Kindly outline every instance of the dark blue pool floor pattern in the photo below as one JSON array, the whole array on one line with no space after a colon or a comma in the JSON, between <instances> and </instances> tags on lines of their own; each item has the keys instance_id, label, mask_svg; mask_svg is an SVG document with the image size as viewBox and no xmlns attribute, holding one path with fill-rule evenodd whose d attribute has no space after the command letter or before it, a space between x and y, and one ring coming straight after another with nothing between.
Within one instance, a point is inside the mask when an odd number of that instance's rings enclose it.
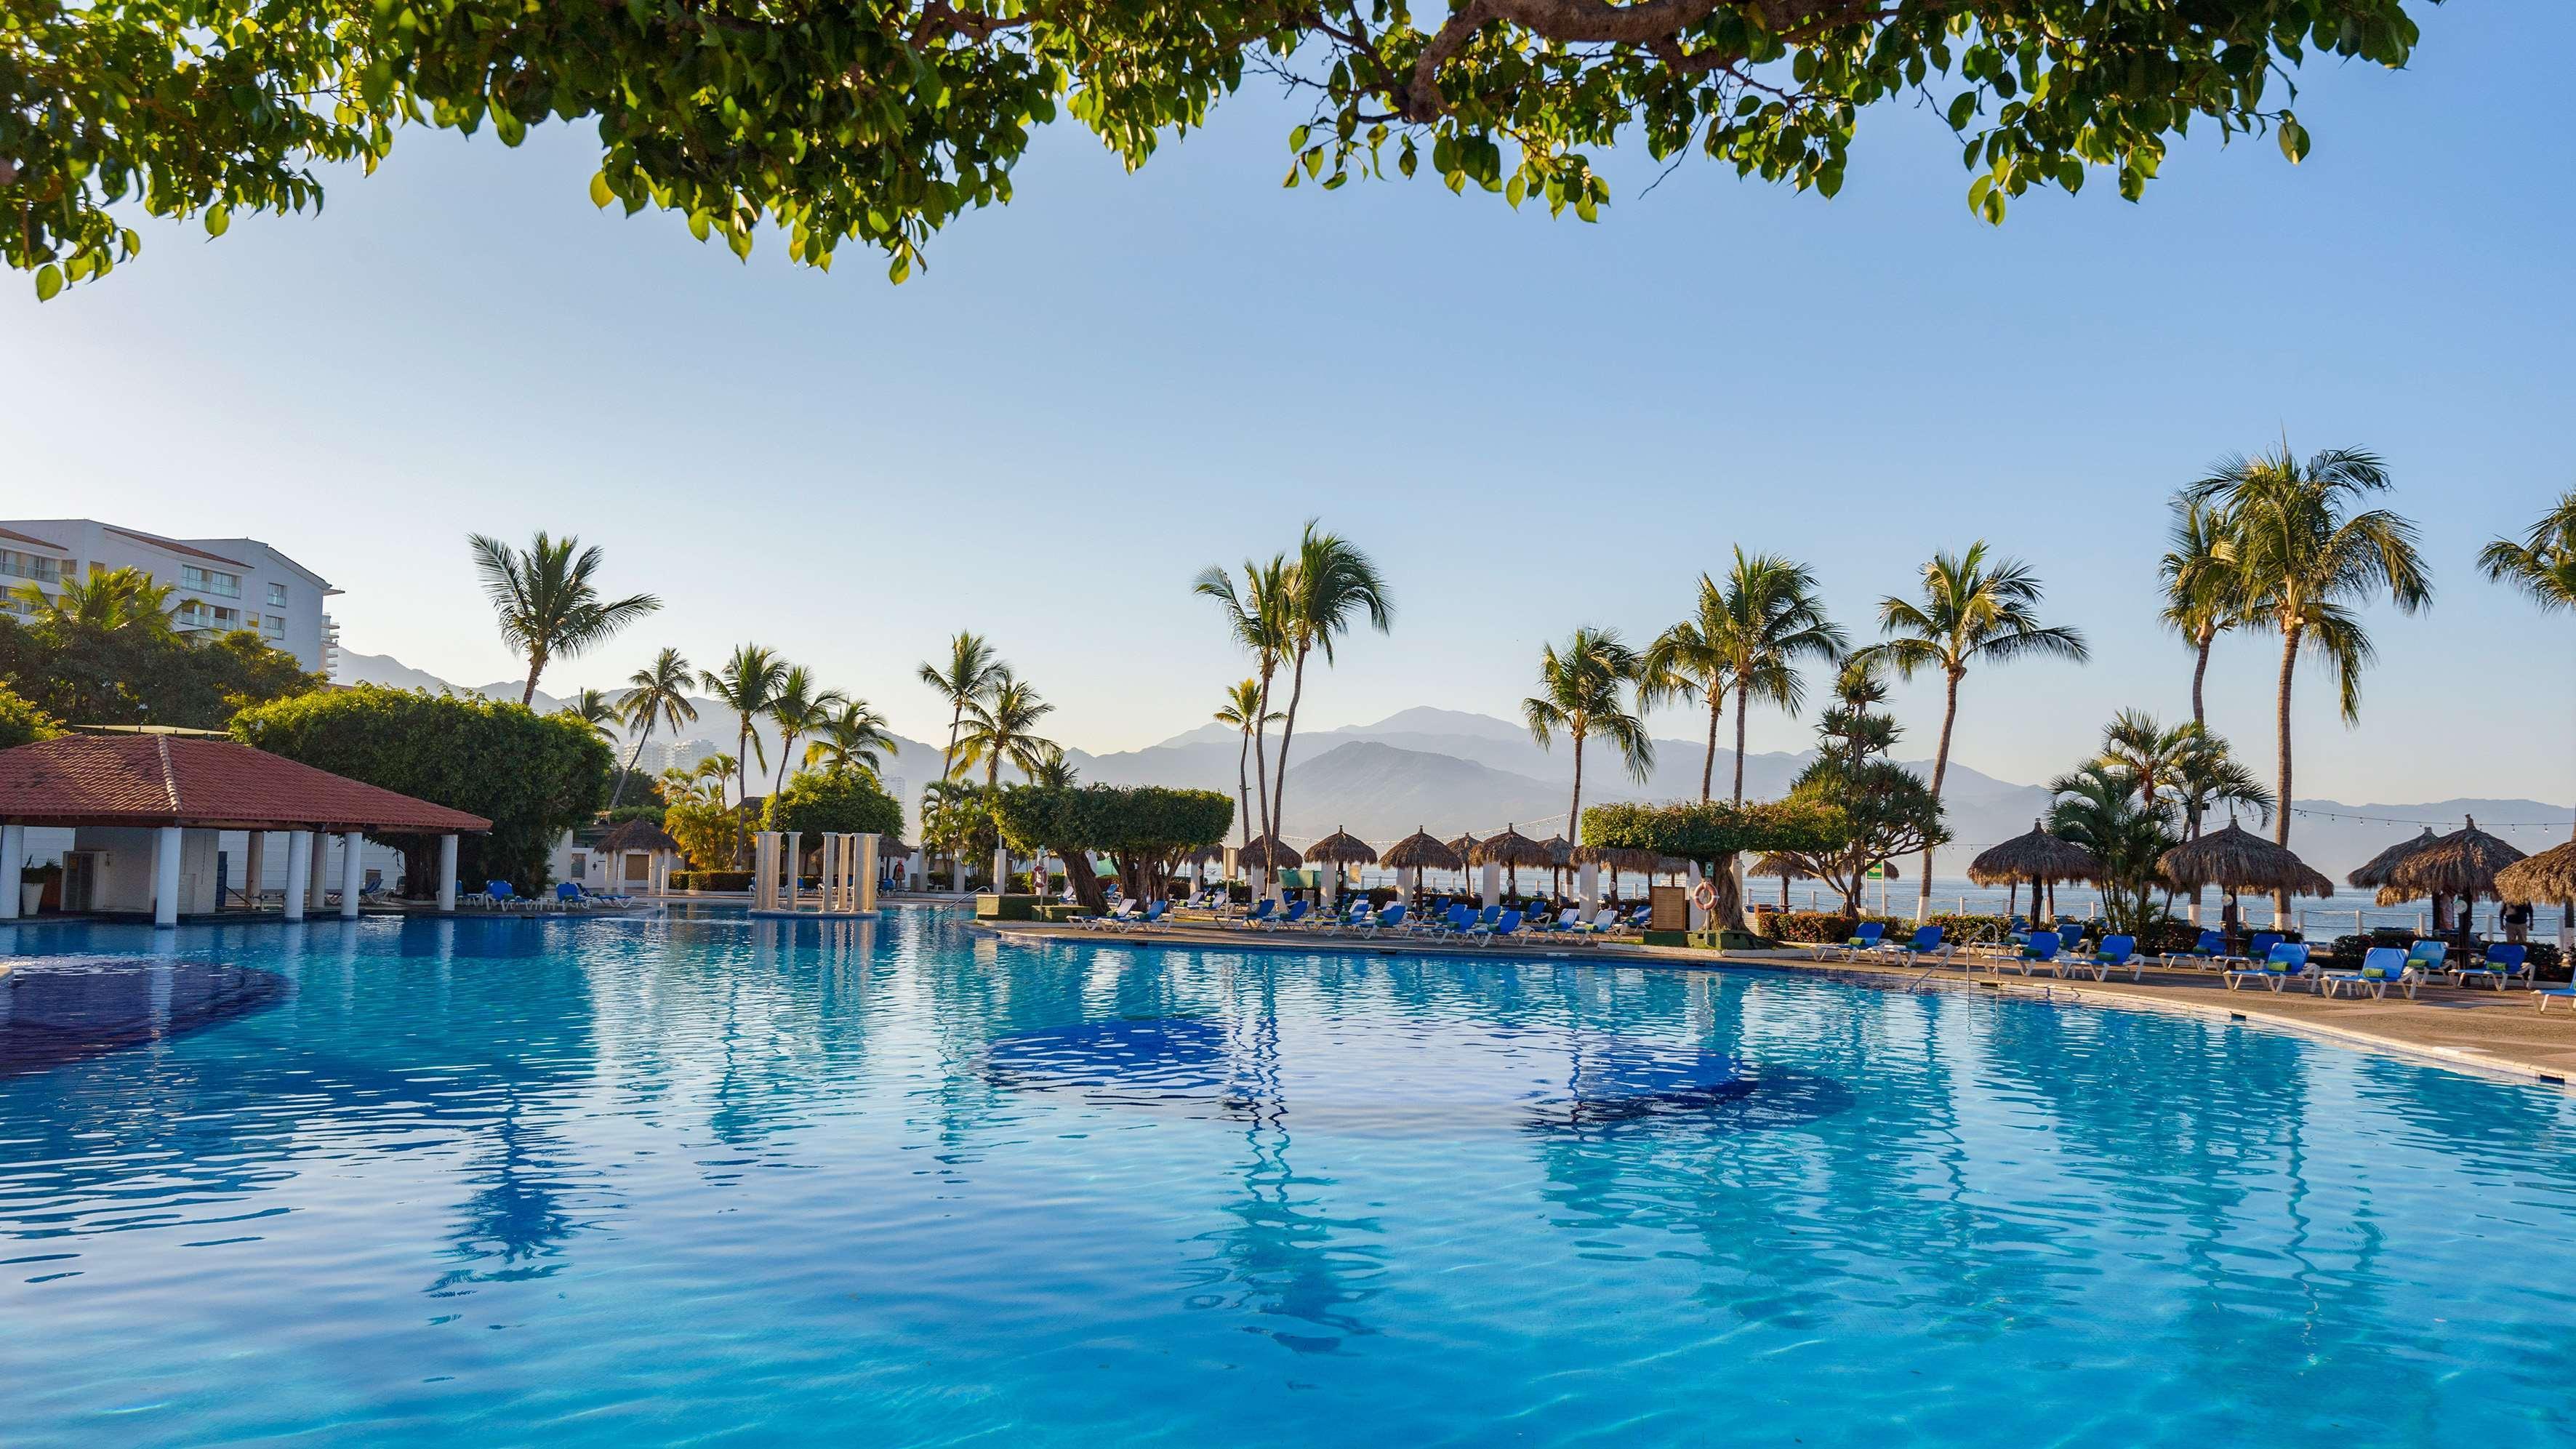
<instances>
[{"instance_id":1,"label":"dark blue pool floor pattern","mask_svg":"<svg viewBox=\"0 0 2576 1449\"><path fill-rule=\"evenodd\" d=\"M2241 1026L1739 973L1085 944L1003 949L947 915L904 911L877 923L377 921L277 930L6 927L0 956L32 959L0 1018L0 1444L900 1444L2540 1445L2576 1442L2576 1117L2565 1098Z\"/></svg>"}]
</instances>

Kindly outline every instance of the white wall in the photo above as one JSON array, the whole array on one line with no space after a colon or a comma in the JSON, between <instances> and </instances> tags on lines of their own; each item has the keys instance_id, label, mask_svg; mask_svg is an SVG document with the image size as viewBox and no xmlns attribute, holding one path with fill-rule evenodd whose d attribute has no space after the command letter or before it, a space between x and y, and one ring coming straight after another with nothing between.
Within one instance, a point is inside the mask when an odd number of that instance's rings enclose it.
<instances>
[{"instance_id":1,"label":"white wall","mask_svg":"<svg viewBox=\"0 0 2576 1449\"><path fill-rule=\"evenodd\" d=\"M0 520L0 527L51 543L69 555L65 571L83 577L96 565L108 570L131 566L149 573L156 583L174 585L173 606L192 600L206 606L238 609L241 627L252 628L277 647L295 655L308 671L328 671L332 649L325 625L328 583L265 543L249 539L160 539L134 536L149 530L90 519L48 520ZM184 568L191 567L238 575L241 581L238 597L188 590L183 586ZM262 629L263 620L271 614L285 620L281 633L270 635ZM269 585L283 585L287 601L282 605L269 603ZM220 557L222 563L173 547L176 543Z\"/></svg>"}]
</instances>

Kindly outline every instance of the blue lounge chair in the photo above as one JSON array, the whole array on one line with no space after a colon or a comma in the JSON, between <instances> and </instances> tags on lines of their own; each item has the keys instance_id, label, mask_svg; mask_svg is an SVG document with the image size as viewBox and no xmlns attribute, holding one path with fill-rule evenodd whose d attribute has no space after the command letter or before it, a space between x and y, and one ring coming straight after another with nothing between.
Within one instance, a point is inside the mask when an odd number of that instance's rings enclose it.
<instances>
[{"instance_id":1,"label":"blue lounge chair","mask_svg":"<svg viewBox=\"0 0 2576 1449\"><path fill-rule=\"evenodd\" d=\"M1373 937L1381 932L1402 932L1408 909L1401 901L1381 909L1359 929L1363 937Z\"/></svg>"},{"instance_id":2,"label":"blue lounge chair","mask_svg":"<svg viewBox=\"0 0 2576 1449\"><path fill-rule=\"evenodd\" d=\"M1258 926L1268 921L1275 911L1276 903L1275 899L1265 897L1250 908L1244 918L1244 923L1248 926Z\"/></svg>"},{"instance_id":3,"label":"blue lounge chair","mask_svg":"<svg viewBox=\"0 0 2576 1449\"><path fill-rule=\"evenodd\" d=\"M1141 913L1126 918L1111 927L1118 930L1151 928L1164 923L1170 908L1168 902L1159 900L1146 905Z\"/></svg>"},{"instance_id":4,"label":"blue lounge chair","mask_svg":"<svg viewBox=\"0 0 2576 1449\"><path fill-rule=\"evenodd\" d=\"M2446 973L2447 942L2417 939L2406 953L2406 967L2415 973L2419 980Z\"/></svg>"},{"instance_id":5,"label":"blue lounge chair","mask_svg":"<svg viewBox=\"0 0 2576 1449\"><path fill-rule=\"evenodd\" d=\"M1077 917L1074 923L1087 929L1100 930L1115 930L1134 919L1137 913L1137 902L1129 901L1120 904L1108 914Z\"/></svg>"},{"instance_id":6,"label":"blue lounge chair","mask_svg":"<svg viewBox=\"0 0 2576 1449\"><path fill-rule=\"evenodd\" d=\"M2344 986L2352 986L2356 998L2366 988L2375 999L2380 999L2391 985L2400 985L2411 1000L2422 976L2408 956L2394 947L2372 947L2365 954L2363 963L2356 971L2324 972L2319 979L2320 989L2330 997L2338 995Z\"/></svg>"},{"instance_id":7,"label":"blue lounge chair","mask_svg":"<svg viewBox=\"0 0 2576 1449\"><path fill-rule=\"evenodd\" d=\"M1883 943L1882 949L1910 964L1926 958L1945 961L1953 957L1955 948L1944 944L1945 929L1937 924L1917 927L1908 941L1900 945L1895 943Z\"/></svg>"},{"instance_id":8,"label":"blue lounge chair","mask_svg":"<svg viewBox=\"0 0 2576 1449\"><path fill-rule=\"evenodd\" d=\"M1285 913L1271 916L1260 923L1268 929L1276 930L1299 926L1311 912L1309 901L1301 898L1290 903Z\"/></svg>"},{"instance_id":9,"label":"blue lounge chair","mask_svg":"<svg viewBox=\"0 0 2576 1449\"><path fill-rule=\"evenodd\" d=\"M2163 953L2157 958L2167 966L2197 968L2209 967L2225 957L2223 933L2213 929L2203 929L2194 945L2186 950Z\"/></svg>"},{"instance_id":10,"label":"blue lounge chair","mask_svg":"<svg viewBox=\"0 0 2576 1449\"><path fill-rule=\"evenodd\" d=\"M2265 959L2223 972L2224 985L2233 992L2249 981L2262 981L2276 994L2280 994L2291 980L2305 978L2314 981L2307 945L2278 940L2270 949Z\"/></svg>"},{"instance_id":11,"label":"blue lounge chair","mask_svg":"<svg viewBox=\"0 0 2576 1449\"><path fill-rule=\"evenodd\" d=\"M2251 965L2263 963L2268 960L2271 949L2286 939L2279 932L2256 932L2250 939L2247 950L2243 955L2222 955L2213 959L2224 970L2228 963Z\"/></svg>"},{"instance_id":12,"label":"blue lounge chair","mask_svg":"<svg viewBox=\"0 0 2576 1449\"><path fill-rule=\"evenodd\" d=\"M1469 933L1471 938L1481 936L1486 946L1519 932L1525 917L1520 909L1502 909L1492 922L1480 921Z\"/></svg>"},{"instance_id":13,"label":"blue lounge chair","mask_svg":"<svg viewBox=\"0 0 2576 1449\"><path fill-rule=\"evenodd\" d=\"M495 879L487 882L484 894L488 902L496 908L513 909L529 903L525 898L516 896L509 882Z\"/></svg>"},{"instance_id":14,"label":"blue lounge chair","mask_svg":"<svg viewBox=\"0 0 2576 1449\"><path fill-rule=\"evenodd\" d=\"M1877 950L1884 938L1886 928L1884 922L1864 921L1857 924L1852 936L1841 944L1821 943L1815 949L1816 959L1824 959L1828 954L1839 953L1842 959L1852 959L1861 953Z\"/></svg>"},{"instance_id":15,"label":"blue lounge chair","mask_svg":"<svg viewBox=\"0 0 2576 1449\"><path fill-rule=\"evenodd\" d=\"M2061 947L2061 937L2054 930L2038 930L2032 932L2026 944L2015 955L1994 957L1988 964L1997 976L2007 967L2019 970L2026 977L2039 969L2054 969L2053 964Z\"/></svg>"},{"instance_id":16,"label":"blue lounge chair","mask_svg":"<svg viewBox=\"0 0 2576 1449\"><path fill-rule=\"evenodd\" d=\"M2094 950L2081 957L2061 955L2055 964L2056 974L2063 977L2090 971L2097 981L2106 981L2110 971L2124 968L2132 970L2133 981L2142 979L2144 959L2137 956L2135 936L2127 934L2113 934L2105 937Z\"/></svg>"},{"instance_id":17,"label":"blue lounge chair","mask_svg":"<svg viewBox=\"0 0 2576 1449\"><path fill-rule=\"evenodd\" d=\"M2501 991L2510 982L2519 981L2528 984L2533 980L2528 959L2528 946L2519 942L2487 946L2478 965L2451 968L2450 973L2455 985L2466 986L2468 978L2475 977L2492 982L2495 990Z\"/></svg>"}]
</instances>

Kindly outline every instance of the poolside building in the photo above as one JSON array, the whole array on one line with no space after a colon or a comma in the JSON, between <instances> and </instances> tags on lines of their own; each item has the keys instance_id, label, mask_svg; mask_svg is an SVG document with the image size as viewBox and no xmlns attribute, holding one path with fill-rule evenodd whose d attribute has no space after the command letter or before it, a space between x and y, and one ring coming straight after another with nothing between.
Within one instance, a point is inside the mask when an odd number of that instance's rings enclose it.
<instances>
[{"instance_id":1,"label":"poolside building","mask_svg":"<svg viewBox=\"0 0 2576 1449\"><path fill-rule=\"evenodd\" d=\"M455 906L458 836L489 831L490 820L353 780L227 740L165 734L71 735L0 751L0 857L14 869L27 855L31 828L71 833L50 898L63 912L150 915L157 926L174 926L182 916L214 916L232 899L218 847L225 832L240 832L246 843L244 881L258 882L272 847L285 856L282 918L292 922L324 904L336 883L339 915L354 919L366 892L362 845L365 836L427 836L439 839L438 908ZM327 838L343 837L341 880L332 883L324 867ZM0 920L15 919L26 903L22 889L0 892Z\"/></svg>"},{"instance_id":2,"label":"poolside building","mask_svg":"<svg viewBox=\"0 0 2576 1449\"><path fill-rule=\"evenodd\" d=\"M273 647L295 656L306 671L330 675L337 661L337 630L323 602L340 592L321 577L265 542L248 538L182 539L165 537L92 519L0 520L0 594L28 585L54 596L65 581L131 566L172 589L172 626L183 633L251 630ZM0 608L25 612L24 606L12 600Z\"/></svg>"}]
</instances>

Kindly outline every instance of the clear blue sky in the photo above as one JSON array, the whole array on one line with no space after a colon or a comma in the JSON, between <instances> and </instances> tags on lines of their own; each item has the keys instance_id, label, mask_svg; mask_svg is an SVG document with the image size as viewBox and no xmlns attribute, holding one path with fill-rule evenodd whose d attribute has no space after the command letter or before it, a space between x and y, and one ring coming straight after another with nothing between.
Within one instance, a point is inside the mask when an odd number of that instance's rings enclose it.
<instances>
[{"instance_id":1,"label":"clear blue sky","mask_svg":"<svg viewBox=\"0 0 2576 1449\"><path fill-rule=\"evenodd\" d=\"M1844 193L1830 204L1687 163L1656 189L1642 153L1618 158L1619 199L1593 227L1414 182L1284 191L1286 109L1257 86L1133 177L1070 125L1056 128L1017 173L1018 201L955 224L902 288L855 250L829 276L790 265L773 238L744 266L665 216L594 211L590 131L556 126L519 148L413 131L373 180L336 175L321 217L238 219L223 241L148 221L140 263L41 308L21 280L0 291L0 512L97 515L164 532L262 536L333 578L347 644L470 682L514 673L474 589L462 535L568 529L608 547L610 585L660 591L667 612L549 684L614 683L663 642L710 663L743 638L772 643L926 735L940 715L910 671L959 626L986 632L1059 707L1054 734L1093 750L1136 746L1201 722L1241 666L1186 583L1198 567L1284 546L1312 513L1374 550L1400 591L1396 636L1355 640L1309 697L1316 723L1368 720L1416 702L1514 714L1542 642L1586 621L1651 635L1736 542L1811 559L1852 625L1932 549L1983 537L2038 564L2054 616L2091 634L2092 666L2022 665L1969 682L1957 756L1995 775L2034 781L2075 762L2118 706L2185 712L2188 656L2151 621L2167 494L2217 456L2271 444L2368 446L2389 459L2438 573L2430 617L2372 616L2383 650L2358 731L2337 724L2322 675L2303 683L2301 792L2379 802L2475 794L2575 798L2576 622L2546 619L2472 575L2474 551L2576 481L2563 423L2571 390L2570 99L2557 67L2576 44L2576 6L2448 6L2430 13L2412 71L2312 65L2298 105L2316 151L2293 169L2269 142L2186 141L2137 207L2100 177L2080 198L2026 197L1999 231L1969 217L1955 143L1930 117L1896 107L1868 114ZM2212 670L2215 721L2269 772L2270 640L2229 643ZM1802 748L1806 724L1757 715L1756 748ZM1930 752L1937 700L1906 695L1911 751Z\"/></svg>"}]
</instances>

